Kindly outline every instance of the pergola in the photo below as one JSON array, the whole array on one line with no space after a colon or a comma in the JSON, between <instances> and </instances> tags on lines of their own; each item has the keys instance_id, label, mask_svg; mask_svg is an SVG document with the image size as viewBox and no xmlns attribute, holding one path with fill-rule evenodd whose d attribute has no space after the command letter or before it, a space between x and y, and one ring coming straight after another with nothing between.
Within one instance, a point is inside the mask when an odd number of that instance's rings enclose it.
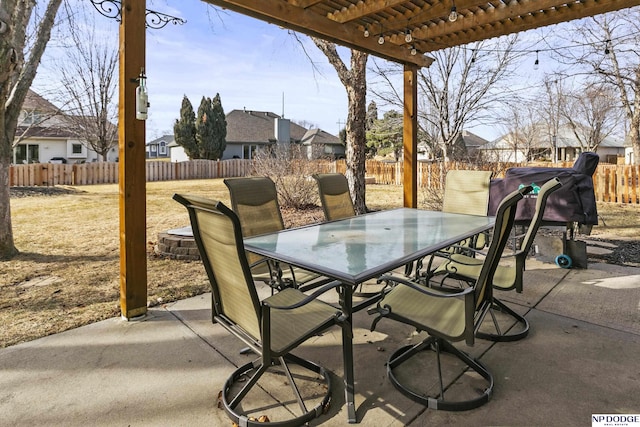
<instances>
[{"instance_id":1,"label":"pergola","mask_svg":"<svg viewBox=\"0 0 640 427\"><path fill-rule=\"evenodd\" d=\"M427 54L433 51L631 7L640 4L640 0L441 0L202 0L208 3L312 36L317 37L382 58L402 64L404 68L404 179L404 206L417 207L417 70L429 66L433 60ZM119 169L121 266L120 271L121 303L122 317L129 319L144 315L147 309L145 151L145 123L136 119L136 80L145 64L145 0L122 0L120 34Z\"/></svg>"}]
</instances>

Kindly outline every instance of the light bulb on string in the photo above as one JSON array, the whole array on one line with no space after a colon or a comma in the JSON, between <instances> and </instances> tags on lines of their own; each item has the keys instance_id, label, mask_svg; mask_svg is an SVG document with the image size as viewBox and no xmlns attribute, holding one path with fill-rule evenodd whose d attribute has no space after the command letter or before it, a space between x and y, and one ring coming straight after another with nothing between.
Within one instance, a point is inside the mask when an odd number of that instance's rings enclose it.
<instances>
[{"instance_id":1,"label":"light bulb on string","mask_svg":"<svg viewBox=\"0 0 640 427\"><path fill-rule=\"evenodd\" d=\"M405 42L410 43L412 41L412 37L411 30L409 29L407 29L405 33Z\"/></svg>"},{"instance_id":2,"label":"light bulb on string","mask_svg":"<svg viewBox=\"0 0 640 427\"><path fill-rule=\"evenodd\" d=\"M382 45L386 42L385 41L383 34L380 34L379 38L378 39L378 44Z\"/></svg>"},{"instance_id":3,"label":"light bulb on string","mask_svg":"<svg viewBox=\"0 0 640 427\"><path fill-rule=\"evenodd\" d=\"M448 16L448 20L451 22L455 22L458 18L458 15L456 5L455 7L455 2L452 1L452 6L450 10L450 12Z\"/></svg>"},{"instance_id":4,"label":"light bulb on string","mask_svg":"<svg viewBox=\"0 0 640 427\"><path fill-rule=\"evenodd\" d=\"M411 48L410 53L413 57L414 56L417 54L417 50L416 50L415 46L412 45Z\"/></svg>"},{"instance_id":5,"label":"light bulb on string","mask_svg":"<svg viewBox=\"0 0 640 427\"><path fill-rule=\"evenodd\" d=\"M369 30L367 26L365 26L364 33L363 33L365 38L367 38L371 35L370 34Z\"/></svg>"}]
</instances>

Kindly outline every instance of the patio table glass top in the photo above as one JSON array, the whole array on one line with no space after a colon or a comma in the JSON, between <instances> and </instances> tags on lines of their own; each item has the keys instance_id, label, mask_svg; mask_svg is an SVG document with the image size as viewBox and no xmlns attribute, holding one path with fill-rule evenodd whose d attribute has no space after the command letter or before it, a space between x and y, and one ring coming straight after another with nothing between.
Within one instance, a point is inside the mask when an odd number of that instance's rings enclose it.
<instances>
[{"instance_id":1,"label":"patio table glass top","mask_svg":"<svg viewBox=\"0 0 640 427\"><path fill-rule=\"evenodd\" d=\"M494 217L476 216L404 208L376 212L341 220L291 229L245 239L245 248L250 251L304 268L342 281L343 283L355 285L438 250L456 243L470 236L491 228L494 223Z\"/></svg>"}]
</instances>

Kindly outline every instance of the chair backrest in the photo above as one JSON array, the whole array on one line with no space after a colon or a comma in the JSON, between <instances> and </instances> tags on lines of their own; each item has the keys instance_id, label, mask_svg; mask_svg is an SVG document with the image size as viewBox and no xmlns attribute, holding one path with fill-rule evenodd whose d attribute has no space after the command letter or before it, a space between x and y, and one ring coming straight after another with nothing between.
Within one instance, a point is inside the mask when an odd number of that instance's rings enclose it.
<instances>
[{"instance_id":1,"label":"chair backrest","mask_svg":"<svg viewBox=\"0 0 640 427\"><path fill-rule=\"evenodd\" d=\"M486 216L488 211L491 171L463 170L449 170L446 176L442 211L446 212Z\"/></svg>"},{"instance_id":2,"label":"chair backrest","mask_svg":"<svg viewBox=\"0 0 640 427\"><path fill-rule=\"evenodd\" d=\"M536 203L535 212L520 246L519 253L524 253L525 255L529 253L538 229L542 221L544 212L549 195L560 188L562 184L558 178L554 177L543 185L538 193Z\"/></svg>"},{"instance_id":3,"label":"chair backrest","mask_svg":"<svg viewBox=\"0 0 640 427\"><path fill-rule=\"evenodd\" d=\"M260 304L256 289L252 279L244 248L240 223L234 212L222 203L201 197L175 194L173 199L184 205L188 210L194 237L212 288L213 313L216 318L223 318L239 326L256 340L261 339L260 320Z\"/></svg>"},{"instance_id":4,"label":"chair backrest","mask_svg":"<svg viewBox=\"0 0 640 427\"><path fill-rule=\"evenodd\" d=\"M279 206L276 187L274 182L269 177L243 177L226 179L223 181L229 190L232 208L239 218L242 228L243 235L246 237L277 231L284 229L284 224Z\"/></svg>"},{"instance_id":5,"label":"chair backrest","mask_svg":"<svg viewBox=\"0 0 640 427\"><path fill-rule=\"evenodd\" d=\"M327 221L331 221L355 216L356 214L352 199L350 193L347 179L344 175L337 173L328 173L324 174L314 174L313 177L317 182L321 204Z\"/></svg>"},{"instance_id":6,"label":"chair backrest","mask_svg":"<svg viewBox=\"0 0 640 427\"><path fill-rule=\"evenodd\" d=\"M492 288L493 278L503 252L510 235L514 223L517 204L524 196L524 195L532 190L532 186L526 186L507 195L501 202L496 213L493 235L484 261L478 278L475 285L476 305L476 309L481 309L482 305L492 304Z\"/></svg>"}]
</instances>

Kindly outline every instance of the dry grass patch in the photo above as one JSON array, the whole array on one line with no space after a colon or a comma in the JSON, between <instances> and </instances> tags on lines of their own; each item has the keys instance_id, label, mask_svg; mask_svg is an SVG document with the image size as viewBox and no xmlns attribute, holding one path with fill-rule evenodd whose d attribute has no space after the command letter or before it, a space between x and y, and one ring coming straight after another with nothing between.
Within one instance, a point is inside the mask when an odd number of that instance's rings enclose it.
<instances>
[{"instance_id":1,"label":"dry grass patch","mask_svg":"<svg viewBox=\"0 0 640 427\"><path fill-rule=\"evenodd\" d=\"M119 213L117 185L66 187L67 192L56 196L39 195L11 199L15 243L21 253L12 260L0 262L0 322L3 326L0 332L0 348L119 315ZM157 182L147 183L147 237L150 254L147 265L149 305L155 305L207 292L209 286L201 263L162 259L152 255L151 251L160 232L188 225L188 216L185 209L170 198L175 193L193 194L229 202L227 190L221 179L207 180ZM636 206L623 206L612 204L600 204L599 209L607 225L594 228L594 236L605 235L638 239L640 226L640 208ZM367 187L367 203L369 208L376 210L402 206L402 187L371 185ZM319 207L301 211L283 210L283 216L287 227L323 221L323 213Z\"/></svg>"}]
</instances>

